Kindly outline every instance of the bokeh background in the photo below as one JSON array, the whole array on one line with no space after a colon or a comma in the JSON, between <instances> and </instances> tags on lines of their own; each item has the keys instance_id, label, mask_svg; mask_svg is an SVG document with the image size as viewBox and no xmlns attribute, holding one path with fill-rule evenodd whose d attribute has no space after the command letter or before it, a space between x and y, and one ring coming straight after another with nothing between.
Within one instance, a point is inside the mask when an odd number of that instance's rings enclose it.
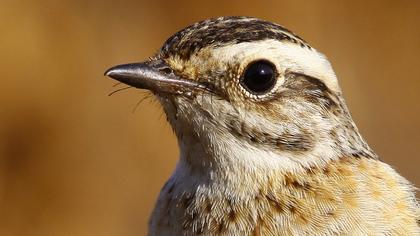
<instances>
[{"instance_id":1,"label":"bokeh background","mask_svg":"<svg viewBox=\"0 0 420 236\"><path fill-rule=\"evenodd\" d=\"M419 156L420 126L420 78L419 74L420 62L420 1L242 1L138 1L80 0L50 1L0 0L0 235L43 235L146 235L148 217L160 188L168 177L176 164L178 153L176 141L157 102L144 101L133 114L132 109L145 94L139 90L129 89L109 97L108 93L115 91L114 82L104 77L103 73L108 67L122 63L141 61L156 52L166 38L183 27L201 19L223 15L246 15L255 16L283 24L297 33L329 57L339 77L348 105L363 135L380 156L416 185L420 186Z\"/></svg>"}]
</instances>

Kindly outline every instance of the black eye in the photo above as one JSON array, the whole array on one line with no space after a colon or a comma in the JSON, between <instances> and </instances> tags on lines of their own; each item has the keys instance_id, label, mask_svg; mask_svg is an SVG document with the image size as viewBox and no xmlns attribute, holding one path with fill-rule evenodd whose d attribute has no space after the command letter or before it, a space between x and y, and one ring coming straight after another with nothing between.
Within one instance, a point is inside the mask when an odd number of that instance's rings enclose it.
<instances>
[{"instance_id":1,"label":"black eye","mask_svg":"<svg viewBox=\"0 0 420 236\"><path fill-rule=\"evenodd\" d=\"M268 61L260 60L261 61L256 61L250 64L245 71L242 77L240 82L243 87L248 91L253 94L260 95L269 92L274 86L276 82L276 73L275 66Z\"/></svg>"}]
</instances>

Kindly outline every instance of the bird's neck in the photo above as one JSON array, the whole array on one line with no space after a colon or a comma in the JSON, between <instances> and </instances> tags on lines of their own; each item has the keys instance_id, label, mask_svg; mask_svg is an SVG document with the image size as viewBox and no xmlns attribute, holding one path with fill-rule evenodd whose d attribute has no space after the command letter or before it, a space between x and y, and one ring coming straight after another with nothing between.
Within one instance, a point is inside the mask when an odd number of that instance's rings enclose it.
<instances>
[{"instance_id":1,"label":"bird's neck","mask_svg":"<svg viewBox=\"0 0 420 236\"><path fill-rule=\"evenodd\" d=\"M225 161L223 166L215 162L204 162L208 166L196 164L208 156L200 156L191 149L186 149L194 152L183 153L175 173L162 190L158 205L164 208L158 207L151 222L152 227L162 222L168 222L167 225L173 225L172 230L177 229L178 225L183 225L182 231L194 232L209 231L209 235L218 233L218 229L227 230L234 235L249 235L257 226L272 230L279 227L295 232L308 222L319 222L321 233L332 218L339 219L342 224L349 223L343 218L347 215L356 216L352 221L361 222L363 215L362 210L370 209L374 204L366 204L360 200L368 197L360 194L368 191L359 191L357 182L361 178L372 178L365 176L367 171L375 169L380 171L381 175L385 175L384 168L379 161L366 158L347 157L328 161L322 166L303 167L295 169L280 168L282 163L272 163L273 169L266 166L271 163L251 162L247 159L248 164L236 160L236 164L228 163L221 157L220 161ZM239 234L233 234L238 226L243 226ZM263 159L267 158L256 153L255 158ZM238 152L236 158L247 158ZM206 225L205 229L195 228ZM208 155L203 152L199 155ZM278 219L271 221L266 219ZM173 217L168 219L168 215Z\"/></svg>"},{"instance_id":2,"label":"bird's neck","mask_svg":"<svg viewBox=\"0 0 420 236\"><path fill-rule=\"evenodd\" d=\"M319 148L312 153L306 153L299 162L297 159L296 153L278 152L263 148L253 146L253 145L235 138L232 134L220 134L216 137L209 136L205 137L193 135L184 134L183 138L179 140L180 150L180 159L173 177L179 179L183 179L192 185L211 184L221 185L224 188L233 190L238 189L242 192L246 189L249 193L257 191L262 185L266 184L268 176L273 175L285 175L289 172L297 173L313 166L321 167L326 164L330 160L337 159L337 157L330 148ZM323 153L322 160L315 157L320 155L319 153ZM242 189L241 185L245 185Z\"/></svg>"},{"instance_id":3,"label":"bird's neck","mask_svg":"<svg viewBox=\"0 0 420 236\"><path fill-rule=\"evenodd\" d=\"M299 173L314 168L323 168L343 158L372 158L369 147L365 148L365 143L361 137L353 135L353 139L341 137L341 142L337 141L332 144L331 140L337 140L329 138L330 139L320 137L319 140L310 151L304 152L296 152L273 150L269 148L258 146L240 139L231 133L217 133L207 132L205 136L192 132L185 132L181 139L179 137L180 155L180 159L174 175L177 179L188 179L192 185L208 184L212 183L219 184L225 188L237 189L238 185L245 182L250 192L255 191L266 183L268 176L285 176L289 173ZM334 135L345 135L341 133ZM331 132L326 132L329 136Z\"/></svg>"}]
</instances>

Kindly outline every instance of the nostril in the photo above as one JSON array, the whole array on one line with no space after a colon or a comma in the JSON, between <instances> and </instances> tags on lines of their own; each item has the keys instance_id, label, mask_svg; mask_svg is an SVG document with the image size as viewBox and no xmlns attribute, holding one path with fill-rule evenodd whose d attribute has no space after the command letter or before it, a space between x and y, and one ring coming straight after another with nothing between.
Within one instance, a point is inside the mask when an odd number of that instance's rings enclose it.
<instances>
[{"instance_id":1,"label":"nostril","mask_svg":"<svg viewBox=\"0 0 420 236\"><path fill-rule=\"evenodd\" d=\"M162 68L161 71L166 74L171 74L172 73L172 69L168 67L164 67L166 68Z\"/></svg>"}]
</instances>

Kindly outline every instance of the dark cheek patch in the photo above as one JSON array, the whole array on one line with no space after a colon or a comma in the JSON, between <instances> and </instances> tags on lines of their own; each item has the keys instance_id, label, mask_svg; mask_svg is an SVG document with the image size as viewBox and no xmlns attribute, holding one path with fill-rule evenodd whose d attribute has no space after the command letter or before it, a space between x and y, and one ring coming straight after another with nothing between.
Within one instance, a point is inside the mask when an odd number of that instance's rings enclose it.
<instances>
[{"instance_id":1,"label":"dark cheek patch","mask_svg":"<svg viewBox=\"0 0 420 236\"><path fill-rule=\"evenodd\" d=\"M318 106L322 109L329 111L337 115L341 114L343 110L336 94L332 91L320 80L303 74L295 73L290 73L285 76L286 77L285 82L283 86L285 90L280 96L287 99L295 99L300 98L307 102Z\"/></svg>"}]
</instances>

